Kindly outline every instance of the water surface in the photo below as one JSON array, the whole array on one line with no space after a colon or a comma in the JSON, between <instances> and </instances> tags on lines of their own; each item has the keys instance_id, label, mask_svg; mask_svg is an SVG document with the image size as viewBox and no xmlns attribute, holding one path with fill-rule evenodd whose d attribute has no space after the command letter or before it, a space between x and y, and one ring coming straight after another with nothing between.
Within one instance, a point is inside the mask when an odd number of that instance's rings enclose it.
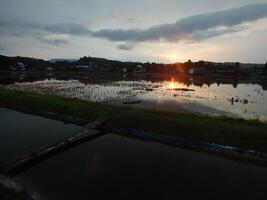
<instances>
[{"instance_id":1,"label":"water surface","mask_svg":"<svg viewBox=\"0 0 267 200\"><path fill-rule=\"evenodd\" d=\"M0 162L6 162L16 158L21 155L23 155L29 151L33 150L42 146L61 139L81 129L81 127L75 125L69 124L64 124L63 122L52 120L45 118L37 116L26 114L8 109L0 108Z\"/></svg>"},{"instance_id":2,"label":"water surface","mask_svg":"<svg viewBox=\"0 0 267 200\"><path fill-rule=\"evenodd\" d=\"M180 111L200 113L212 115L223 115L248 119L258 119L263 121L267 121L267 77L258 78L248 77L195 77L174 75L144 74L97 74L77 72L67 73L53 73L48 76L47 74L35 74L27 73L22 76L9 74L6 78L1 80L3 85L11 84L10 88L30 92L35 92L43 94L53 94L81 100L107 102L120 105L124 105L129 102L139 102L135 104L126 104L129 106L149 108L170 111ZM11 85L16 82L16 86Z\"/></svg>"},{"instance_id":3,"label":"water surface","mask_svg":"<svg viewBox=\"0 0 267 200\"><path fill-rule=\"evenodd\" d=\"M38 192L46 198L51 200L96 199L223 199L261 199L265 200L267 196L266 186L267 182L267 169L250 165L240 163L213 156L203 154L180 149L152 142L146 142L134 139L127 138L112 134L108 134L97 138L49 159L15 177L20 182Z\"/></svg>"}]
</instances>

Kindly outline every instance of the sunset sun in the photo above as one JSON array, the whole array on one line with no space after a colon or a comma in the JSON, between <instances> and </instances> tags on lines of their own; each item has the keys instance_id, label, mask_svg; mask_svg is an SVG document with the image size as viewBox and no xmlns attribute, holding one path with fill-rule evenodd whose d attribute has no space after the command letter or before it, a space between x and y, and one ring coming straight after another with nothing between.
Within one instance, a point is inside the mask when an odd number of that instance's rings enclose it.
<instances>
[{"instance_id":1,"label":"sunset sun","mask_svg":"<svg viewBox=\"0 0 267 200\"><path fill-rule=\"evenodd\" d=\"M169 55L169 59L172 61L176 61L178 59L178 55L176 53L172 53Z\"/></svg>"}]
</instances>

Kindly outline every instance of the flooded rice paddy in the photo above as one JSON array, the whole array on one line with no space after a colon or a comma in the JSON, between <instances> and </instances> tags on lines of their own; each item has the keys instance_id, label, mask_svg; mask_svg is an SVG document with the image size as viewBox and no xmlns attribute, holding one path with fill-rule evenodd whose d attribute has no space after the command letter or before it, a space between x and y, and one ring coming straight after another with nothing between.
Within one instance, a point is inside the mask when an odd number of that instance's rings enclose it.
<instances>
[{"instance_id":1,"label":"flooded rice paddy","mask_svg":"<svg viewBox=\"0 0 267 200\"><path fill-rule=\"evenodd\" d=\"M267 96L266 81L252 80L238 81L240 80L222 78L220 79L200 79L196 80L192 77L183 78L170 76L157 78L144 76L133 78L101 76L100 78L94 75L86 76L81 74L76 76L64 76L54 77L47 79L43 77L38 80L33 78L29 81L21 78L8 84L2 84L2 87L14 90L24 91L33 93L53 95L57 95L69 98L97 102L106 102L118 105L123 105L169 111L180 112L192 112L213 115L220 115L250 119L258 119L263 121L267 121Z\"/></svg>"}]
</instances>

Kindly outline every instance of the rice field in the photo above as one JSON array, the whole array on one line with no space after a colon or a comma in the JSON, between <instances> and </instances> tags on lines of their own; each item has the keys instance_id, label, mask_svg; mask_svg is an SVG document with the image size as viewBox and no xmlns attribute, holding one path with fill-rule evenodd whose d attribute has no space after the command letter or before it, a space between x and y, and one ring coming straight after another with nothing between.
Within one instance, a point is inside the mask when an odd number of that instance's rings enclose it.
<instances>
[{"instance_id":1,"label":"rice field","mask_svg":"<svg viewBox=\"0 0 267 200\"><path fill-rule=\"evenodd\" d=\"M211 115L222 115L250 119L267 120L267 91L263 89L260 85L254 84L240 84L235 87L229 84L214 84L198 86L191 84L189 85L175 81L150 81L146 80L136 81L116 81L102 82L98 84L94 83L84 83L78 80L66 80L46 79L41 81L16 83L0 86L6 89L31 93L47 95L58 96L90 102L105 102L120 105L124 104L141 107L175 112L182 111L208 114Z\"/></svg>"},{"instance_id":2,"label":"rice field","mask_svg":"<svg viewBox=\"0 0 267 200\"><path fill-rule=\"evenodd\" d=\"M84 84L77 80L66 80L68 81L60 80L43 80L45 81L28 82L20 83L16 83L4 86L1 86L6 89L19 91L47 95L58 96L86 101L99 102L106 102L117 99L129 98L135 96L137 93L129 87L120 86L122 85L107 86L96 84Z\"/></svg>"}]
</instances>

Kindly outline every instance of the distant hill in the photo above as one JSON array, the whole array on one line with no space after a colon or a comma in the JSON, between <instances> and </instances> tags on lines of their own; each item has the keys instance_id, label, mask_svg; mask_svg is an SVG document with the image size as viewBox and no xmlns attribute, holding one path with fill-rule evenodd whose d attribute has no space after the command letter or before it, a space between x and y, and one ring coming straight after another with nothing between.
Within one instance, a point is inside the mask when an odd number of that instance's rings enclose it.
<instances>
[{"instance_id":1,"label":"distant hill","mask_svg":"<svg viewBox=\"0 0 267 200\"><path fill-rule=\"evenodd\" d=\"M193 62L189 60L188 62L182 63L165 64L161 63L154 63L126 62L115 60L111 60L103 58L94 57L86 56L79 59L53 59L46 61L42 59L31 58L27 57L11 57L0 55L0 70L23 71L27 70L34 71L32 70L47 71L56 71L54 70L63 71L84 71L107 72L117 72L121 73L132 72L137 72L172 73L176 73L194 75L208 75L215 74L231 76L248 76L252 75L255 76L259 76L265 74L267 75L267 64L256 64L233 62L224 62L224 63L204 61Z\"/></svg>"},{"instance_id":2,"label":"distant hill","mask_svg":"<svg viewBox=\"0 0 267 200\"><path fill-rule=\"evenodd\" d=\"M0 55L0 69L16 69L16 68L21 69L25 69L35 68L46 67L50 64L45 61L45 60L33 58L16 56L17 57L11 57Z\"/></svg>"},{"instance_id":3,"label":"distant hill","mask_svg":"<svg viewBox=\"0 0 267 200\"><path fill-rule=\"evenodd\" d=\"M47 61L51 63L62 62L76 62L79 60L77 59L66 59L62 58L64 59L60 58L56 58L58 59L51 59Z\"/></svg>"}]
</instances>

